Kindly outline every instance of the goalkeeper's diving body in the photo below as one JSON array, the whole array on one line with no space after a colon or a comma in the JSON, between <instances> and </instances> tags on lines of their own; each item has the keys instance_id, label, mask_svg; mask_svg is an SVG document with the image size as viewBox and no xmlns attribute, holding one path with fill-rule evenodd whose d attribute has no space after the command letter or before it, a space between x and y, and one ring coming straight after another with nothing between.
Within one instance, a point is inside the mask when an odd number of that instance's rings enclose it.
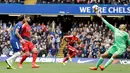
<instances>
[{"instance_id":1,"label":"goalkeeper's diving body","mask_svg":"<svg viewBox=\"0 0 130 73\"><path fill-rule=\"evenodd\" d=\"M129 35L126 31L125 33L126 27L126 25L122 24L119 26L119 29L115 27L109 23L103 18L101 14L98 13L98 11L96 11L97 16L105 23L114 34L114 42L112 46L103 54L100 56L100 58L97 63L95 67L90 67L91 70L97 70L99 66L102 71L106 68L111 64L112 64L113 60L118 57L122 55L126 50L128 44L129 45L130 44ZM112 55L110 59L108 60L104 66L100 66L102 63L104 59L105 58L109 56L110 55Z\"/></svg>"}]
</instances>

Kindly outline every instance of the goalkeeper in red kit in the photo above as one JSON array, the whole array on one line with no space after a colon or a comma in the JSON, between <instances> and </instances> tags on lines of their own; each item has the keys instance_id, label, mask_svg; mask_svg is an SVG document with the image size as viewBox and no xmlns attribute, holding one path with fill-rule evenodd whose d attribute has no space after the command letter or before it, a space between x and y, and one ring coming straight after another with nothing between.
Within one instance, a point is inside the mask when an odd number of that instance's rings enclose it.
<instances>
[{"instance_id":1,"label":"goalkeeper in red kit","mask_svg":"<svg viewBox=\"0 0 130 73\"><path fill-rule=\"evenodd\" d=\"M34 44L31 42L31 28L29 24L30 20L31 22L30 17L28 17L24 19L26 19L26 22L23 24L22 29L21 35L22 37L25 41L24 45L23 43L22 46L22 50L24 53L24 55L23 55L21 60L19 64L18 65L19 68L22 68L22 64L26 59L29 55L30 57L30 51L32 54L32 59L33 57L32 64L32 68L39 68L39 65L36 65L36 60L38 53L38 51Z\"/></svg>"},{"instance_id":2,"label":"goalkeeper in red kit","mask_svg":"<svg viewBox=\"0 0 130 73\"><path fill-rule=\"evenodd\" d=\"M71 58L75 57L77 55L78 51L75 47L74 49L74 45L75 45L77 41L79 45L81 42L77 36L76 38L76 32L71 33L74 34L69 36L64 36L63 38L63 42L65 40L67 43L68 54L67 55L64 59L62 63L63 63L64 66L65 64L65 62L69 59L71 61L73 60Z\"/></svg>"}]
</instances>

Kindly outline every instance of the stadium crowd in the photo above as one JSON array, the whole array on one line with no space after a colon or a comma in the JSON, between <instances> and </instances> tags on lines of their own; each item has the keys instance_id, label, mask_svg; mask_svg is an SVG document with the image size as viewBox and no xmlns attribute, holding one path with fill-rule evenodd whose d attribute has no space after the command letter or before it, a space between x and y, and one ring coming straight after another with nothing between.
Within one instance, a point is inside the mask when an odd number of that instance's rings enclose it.
<instances>
[{"instance_id":1,"label":"stadium crowd","mask_svg":"<svg viewBox=\"0 0 130 73\"><path fill-rule=\"evenodd\" d=\"M77 33L77 37L79 37L82 42L81 47L77 47L77 44L75 44L75 48L79 50L77 57L95 58L97 58L98 57L108 49L113 42L113 33L102 23L95 23L97 22L90 23L90 21L86 22L88 23L81 23L83 22L77 23L75 22L72 27L71 30L69 30L67 34L70 35L71 35L72 32L76 31ZM56 24L55 21L51 21L53 22L48 22L46 26L44 23L33 23L32 28L32 42L35 44L39 51L39 57L56 57L59 52L61 45L60 46L61 40L62 36L63 37L62 33L64 33L61 30L61 26ZM10 25L16 25L14 24L16 23L12 24L11 22L7 23L2 23L2 20L0 23L0 55L3 56L8 56L12 55L12 50L10 44L10 31L8 30L10 27ZM127 52L122 55L122 58L130 58L130 54ZM67 50L68 49L64 48L63 52L64 54L64 58L67 54ZM130 31L129 29L127 30L129 33L130 35ZM130 28L130 26L127 27ZM115 25L116 27L116 22Z\"/></svg>"},{"instance_id":2,"label":"stadium crowd","mask_svg":"<svg viewBox=\"0 0 130 73\"><path fill-rule=\"evenodd\" d=\"M64 4L62 3L69 4L129 4L130 2L130 0L37 0L37 3L43 4L41 3L45 4L47 3L50 4Z\"/></svg>"},{"instance_id":3,"label":"stadium crowd","mask_svg":"<svg viewBox=\"0 0 130 73\"><path fill-rule=\"evenodd\" d=\"M24 3L24 0L0 0L0 3L5 3L9 4L16 3Z\"/></svg>"},{"instance_id":4,"label":"stadium crowd","mask_svg":"<svg viewBox=\"0 0 130 73\"><path fill-rule=\"evenodd\" d=\"M40 4L129 4L130 2L130 0L37 0L37 3ZM24 3L25 0L0 0L0 3Z\"/></svg>"}]
</instances>

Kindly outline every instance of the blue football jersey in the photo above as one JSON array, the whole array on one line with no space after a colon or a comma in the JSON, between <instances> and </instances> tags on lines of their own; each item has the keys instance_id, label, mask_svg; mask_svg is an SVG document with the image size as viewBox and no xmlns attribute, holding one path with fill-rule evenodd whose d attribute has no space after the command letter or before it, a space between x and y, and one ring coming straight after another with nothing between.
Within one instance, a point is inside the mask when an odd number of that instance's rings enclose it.
<instances>
[{"instance_id":1,"label":"blue football jersey","mask_svg":"<svg viewBox=\"0 0 130 73\"><path fill-rule=\"evenodd\" d=\"M22 22L18 22L14 27L11 34L12 39L19 40L19 39L16 35L15 33L17 28L18 30L19 28L19 34L21 34L22 30Z\"/></svg>"}]
</instances>

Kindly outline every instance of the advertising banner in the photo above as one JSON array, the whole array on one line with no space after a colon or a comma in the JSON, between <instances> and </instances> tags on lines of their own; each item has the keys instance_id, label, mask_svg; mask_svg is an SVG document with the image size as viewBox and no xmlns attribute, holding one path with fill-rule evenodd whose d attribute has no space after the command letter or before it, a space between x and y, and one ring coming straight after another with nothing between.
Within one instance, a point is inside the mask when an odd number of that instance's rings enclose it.
<instances>
[{"instance_id":1,"label":"advertising banner","mask_svg":"<svg viewBox=\"0 0 130 73\"><path fill-rule=\"evenodd\" d=\"M95 13L93 11L92 6L95 4L42 4L30 5L14 4L0 4L0 14L59 14L63 13L67 14L65 13L72 14L83 14L94 15ZM125 5L119 4L121 5L104 4L99 4L101 5L97 5L99 6L99 10L102 14L107 15L130 15L130 5Z\"/></svg>"},{"instance_id":2,"label":"advertising banner","mask_svg":"<svg viewBox=\"0 0 130 73\"><path fill-rule=\"evenodd\" d=\"M93 63L91 64L96 64L99 59L97 58L73 58L72 61L74 63L84 63L88 64ZM49 62L54 63L61 63L63 60L63 58L50 58L38 57L36 61L37 62L48 62L51 63ZM123 60L125 59L117 59L113 61L113 64L121 64L125 65L130 64L130 60L129 59ZM0 62L4 62L8 57L0 57ZM32 57L28 57L25 61L26 62L32 62ZM16 62L19 62L21 59L21 57L20 57L16 59ZM107 62L108 60L109 59L104 59L104 60L103 64ZM69 62L69 61L70 60L66 61Z\"/></svg>"}]
</instances>

